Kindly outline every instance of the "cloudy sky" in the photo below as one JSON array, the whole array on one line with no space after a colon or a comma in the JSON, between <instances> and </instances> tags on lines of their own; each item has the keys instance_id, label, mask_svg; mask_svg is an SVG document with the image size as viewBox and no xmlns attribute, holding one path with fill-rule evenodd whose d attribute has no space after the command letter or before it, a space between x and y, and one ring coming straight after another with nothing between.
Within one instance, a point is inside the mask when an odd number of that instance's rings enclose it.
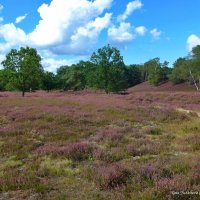
<instances>
[{"instance_id":1,"label":"cloudy sky","mask_svg":"<svg viewBox=\"0 0 200 200\"><path fill-rule=\"evenodd\" d=\"M168 0L164 1L158 0L59 0L0 0L0 61L4 59L5 55L9 52L11 48L17 48L27 45L36 48L39 52L43 59L43 66L47 70L56 72L56 68L62 65L69 65L77 62L80 60L88 59L92 52L108 43L120 49L126 64L141 63L155 57L160 57L162 61L167 60L172 64L179 56L186 56L193 46L200 44L200 11L199 13L200 4L200 0Z\"/></svg>"}]
</instances>

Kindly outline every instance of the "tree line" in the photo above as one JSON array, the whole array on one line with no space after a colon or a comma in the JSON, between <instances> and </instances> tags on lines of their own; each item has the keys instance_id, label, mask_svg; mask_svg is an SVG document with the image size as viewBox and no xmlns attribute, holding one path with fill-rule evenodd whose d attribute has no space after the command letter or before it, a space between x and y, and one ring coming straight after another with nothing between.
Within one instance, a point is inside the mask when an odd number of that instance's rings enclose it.
<instances>
[{"instance_id":1,"label":"tree line","mask_svg":"<svg viewBox=\"0 0 200 200\"><path fill-rule=\"evenodd\" d=\"M36 49L28 47L21 47L19 50L13 49L7 54L5 60L2 62L3 68L0 72L0 90L15 91L22 91L22 96L24 96L26 91L32 91L40 89L50 91L54 89L65 90L63 91L71 90L75 91L87 89L102 90L107 93L112 92L120 92L124 91L128 88L146 81L153 85L158 85L169 79L175 84L183 82L188 82L195 85L198 91L200 87L200 45L193 48L191 55L183 58L178 58L175 62L172 68L168 67L169 62L165 61L161 63L159 58L155 58L148 61L143 64L137 65L139 64L125 65L125 64L119 50L116 48L108 45L99 49L93 53L88 61L80 61L79 63L68 66L62 66L58 68L56 74L44 70L41 63L41 58Z\"/></svg>"}]
</instances>

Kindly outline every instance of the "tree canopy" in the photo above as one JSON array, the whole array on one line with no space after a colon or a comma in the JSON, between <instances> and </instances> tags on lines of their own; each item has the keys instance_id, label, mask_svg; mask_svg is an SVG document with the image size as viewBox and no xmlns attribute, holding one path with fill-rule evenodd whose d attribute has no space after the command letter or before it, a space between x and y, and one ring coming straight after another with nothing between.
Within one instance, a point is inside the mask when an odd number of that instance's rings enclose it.
<instances>
[{"instance_id":1,"label":"tree canopy","mask_svg":"<svg viewBox=\"0 0 200 200\"><path fill-rule=\"evenodd\" d=\"M95 86L99 89L104 89L106 93L111 92L116 92L121 91L127 88L128 85L126 77L126 70L123 58L120 54L120 51L116 48L109 45L107 45L102 48L98 49L98 51L93 53L90 59L91 63L95 66L96 80Z\"/></svg>"},{"instance_id":2,"label":"tree canopy","mask_svg":"<svg viewBox=\"0 0 200 200\"><path fill-rule=\"evenodd\" d=\"M19 50L13 49L7 54L5 60L1 61L4 68L0 70L0 91L5 90L18 90L22 91L22 95L23 97L26 91L41 89L49 91L54 89L69 90L75 90L73 91L88 89L103 90L107 93L112 92L120 92L125 90L128 88L143 82L147 81L151 84L157 86L165 81L169 79L175 84L178 84L183 82L187 82L194 85L198 91L200 88L200 44L193 48L191 54L185 57L179 58L175 61L172 68L168 67L168 61L161 62L159 57L153 58L142 64L137 64L125 65L123 58L119 50L115 47L107 45L93 53L88 61L81 61L70 66L62 66L58 68L56 74L43 70L41 63L41 58L36 49L28 47L21 47Z\"/></svg>"},{"instance_id":3,"label":"tree canopy","mask_svg":"<svg viewBox=\"0 0 200 200\"><path fill-rule=\"evenodd\" d=\"M171 77L172 82L176 84L183 82L188 82L196 87L197 90L200 90L200 45L197 45L197 46L193 48L191 54L183 58L178 58L175 62L173 66L173 69Z\"/></svg>"},{"instance_id":4,"label":"tree canopy","mask_svg":"<svg viewBox=\"0 0 200 200\"><path fill-rule=\"evenodd\" d=\"M36 49L28 47L24 48L25 47L21 47L19 50L13 49L6 55L6 59L2 62L3 67L4 65L4 69L10 71L13 77L9 79L10 84L14 86L17 90L18 89L22 91L22 96L24 96L26 90L35 89L39 86L43 70L41 63L41 58Z\"/></svg>"}]
</instances>

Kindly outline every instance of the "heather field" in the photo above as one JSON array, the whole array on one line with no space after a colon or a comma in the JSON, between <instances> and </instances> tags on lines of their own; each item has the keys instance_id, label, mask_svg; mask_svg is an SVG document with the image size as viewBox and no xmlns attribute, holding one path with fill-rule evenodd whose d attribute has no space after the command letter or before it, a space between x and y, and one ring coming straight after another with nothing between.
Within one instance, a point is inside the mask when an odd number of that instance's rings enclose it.
<instances>
[{"instance_id":1,"label":"heather field","mask_svg":"<svg viewBox=\"0 0 200 200\"><path fill-rule=\"evenodd\" d=\"M55 92L49 93L43 92L27 93L23 99L19 93L0 92L0 200L8 199L17 200L25 199L34 200L121 200L163 200L172 199L177 200L200 199L200 94L193 92L131 92L126 95L108 94L83 91L84 92Z\"/></svg>"}]
</instances>

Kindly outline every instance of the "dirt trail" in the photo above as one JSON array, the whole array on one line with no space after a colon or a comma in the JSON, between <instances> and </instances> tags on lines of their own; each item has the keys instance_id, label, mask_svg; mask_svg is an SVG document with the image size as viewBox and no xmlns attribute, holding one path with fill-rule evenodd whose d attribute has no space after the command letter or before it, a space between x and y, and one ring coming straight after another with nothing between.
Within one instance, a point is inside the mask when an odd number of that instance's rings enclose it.
<instances>
[{"instance_id":1,"label":"dirt trail","mask_svg":"<svg viewBox=\"0 0 200 200\"><path fill-rule=\"evenodd\" d=\"M200 117L200 112L198 112L193 110L189 110L181 108L177 108L176 110L180 112L190 114L188 113L193 113L197 114L198 117Z\"/></svg>"}]
</instances>

